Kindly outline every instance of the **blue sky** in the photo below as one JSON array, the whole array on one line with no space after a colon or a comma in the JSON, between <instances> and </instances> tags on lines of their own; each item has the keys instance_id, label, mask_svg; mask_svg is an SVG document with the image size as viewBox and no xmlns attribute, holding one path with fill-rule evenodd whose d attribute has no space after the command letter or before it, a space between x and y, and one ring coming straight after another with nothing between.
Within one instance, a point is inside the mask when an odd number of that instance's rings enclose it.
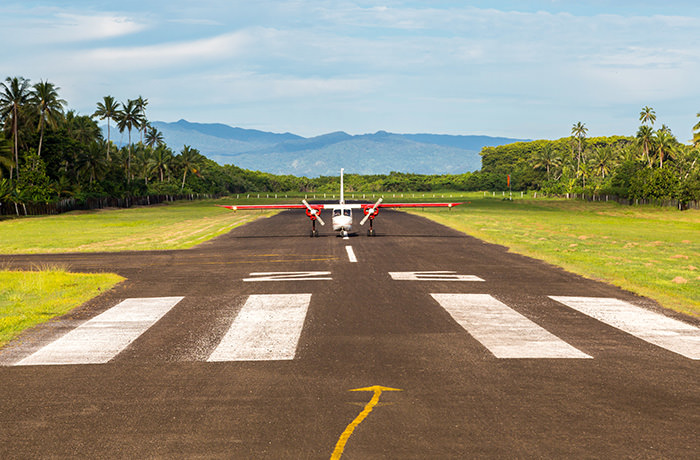
<instances>
[{"instance_id":1,"label":"blue sky","mask_svg":"<svg viewBox=\"0 0 700 460\"><path fill-rule=\"evenodd\" d=\"M406 133L480 134L527 138L557 138L570 135L571 126L581 120L589 129L589 135L631 135L637 130L640 109L647 104L656 110L657 123L666 123L682 142L689 141L700 103L700 2L694 1L397 1L296 0L216 1L64 1L4 0L0 5L0 77L23 76L36 82L44 78L58 85L71 108L88 115L94 111L97 102L109 94L120 100L142 96L150 101L147 114L150 120L171 121L219 122L242 127L310 136L341 130L354 134L383 130Z\"/></svg>"}]
</instances>

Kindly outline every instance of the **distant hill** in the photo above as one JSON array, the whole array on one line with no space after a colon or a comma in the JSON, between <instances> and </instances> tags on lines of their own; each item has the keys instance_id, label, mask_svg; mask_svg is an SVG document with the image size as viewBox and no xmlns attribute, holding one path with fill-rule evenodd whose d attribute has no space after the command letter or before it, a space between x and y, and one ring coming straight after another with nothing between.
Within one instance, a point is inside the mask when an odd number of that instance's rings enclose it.
<instances>
[{"instance_id":1,"label":"distant hill","mask_svg":"<svg viewBox=\"0 0 700 460\"><path fill-rule=\"evenodd\" d=\"M380 131L373 134L351 135L341 131L308 138L288 133L281 134L233 127L222 124L202 124L181 120L175 123L151 122L153 126L163 133L166 143L177 152L186 144L198 149L204 155L220 164L233 164L243 168L273 173L312 177L323 175L336 175L342 166L348 173L371 174L384 174L394 171L427 174L462 173L480 169L481 163L479 152L483 146L495 146L516 142L521 139L468 135L398 134Z\"/></svg>"}]
</instances>

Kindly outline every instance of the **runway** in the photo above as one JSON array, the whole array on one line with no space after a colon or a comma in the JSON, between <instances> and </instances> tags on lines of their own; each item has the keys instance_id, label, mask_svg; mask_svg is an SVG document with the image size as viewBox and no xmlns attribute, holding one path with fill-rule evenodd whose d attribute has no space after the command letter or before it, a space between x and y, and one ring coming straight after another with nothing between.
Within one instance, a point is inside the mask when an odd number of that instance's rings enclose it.
<instances>
[{"instance_id":1,"label":"runway","mask_svg":"<svg viewBox=\"0 0 700 460\"><path fill-rule=\"evenodd\" d=\"M20 267L59 262L75 271L117 272L128 280L63 317L32 330L0 350L0 458L78 457L83 458L329 458L341 435L371 399L373 385L402 391L384 391L370 413L357 425L344 446L341 458L491 458L576 457L691 458L700 450L700 329L697 321L661 309L654 302L600 282L591 281L406 213L383 210L375 222L376 238L361 234L344 240L320 226L321 237L309 238L309 223L303 213L290 211L253 222L190 250L116 253L2 256L0 263Z\"/></svg>"}]
</instances>

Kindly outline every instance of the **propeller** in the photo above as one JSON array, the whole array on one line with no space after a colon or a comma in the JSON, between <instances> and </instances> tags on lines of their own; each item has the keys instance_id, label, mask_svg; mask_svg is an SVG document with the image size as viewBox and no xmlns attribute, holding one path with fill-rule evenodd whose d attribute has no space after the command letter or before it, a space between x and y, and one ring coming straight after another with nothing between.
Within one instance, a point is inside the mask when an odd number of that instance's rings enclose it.
<instances>
[{"instance_id":1,"label":"propeller","mask_svg":"<svg viewBox=\"0 0 700 460\"><path fill-rule=\"evenodd\" d=\"M302 202L306 207L309 212L313 215L314 215L321 225L325 225L324 221L322 220L320 216L320 212L317 210L312 208L304 198Z\"/></svg>"},{"instance_id":2,"label":"propeller","mask_svg":"<svg viewBox=\"0 0 700 460\"><path fill-rule=\"evenodd\" d=\"M364 217L360 222L360 225L364 225L364 224L376 211L378 207L384 199L380 197L376 203L374 205L367 213Z\"/></svg>"}]
</instances>

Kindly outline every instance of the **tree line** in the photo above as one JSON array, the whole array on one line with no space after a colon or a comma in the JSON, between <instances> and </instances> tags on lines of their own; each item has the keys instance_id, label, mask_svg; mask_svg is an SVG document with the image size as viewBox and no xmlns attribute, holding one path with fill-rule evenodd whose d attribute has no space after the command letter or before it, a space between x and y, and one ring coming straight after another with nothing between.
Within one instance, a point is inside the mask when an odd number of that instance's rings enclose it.
<instances>
[{"instance_id":1,"label":"tree line","mask_svg":"<svg viewBox=\"0 0 700 460\"><path fill-rule=\"evenodd\" d=\"M72 198L79 200L102 197L120 198L164 194L220 194L258 190L263 191L288 186L288 180L263 173L244 170L231 165L222 166L207 158L190 145L183 145L178 152L167 146L161 133L149 123L146 113L149 100L140 96L120 103L109 95L97 102L94 114L82 115L67 109L67 102L59 96L59 87L46 80L34 84L22 77L7 77L0 87L0 202L43 203ZM128 144L119 146L111 139L115 129L128 135ZM97 121L107 122L107 139Z\"/></svg>"},{"instance_id":2,"label":"tree line","mask_svg":"<svg viewBox=\"0 0 700 460\"><path fill-rule=\"evenodd\" d=\"M67 109L68 103L59 96L60 88L46 80L34 84L22 77L7 77L0 88L0 203L48 203L70 198L80 201L95 198L126 198L138 196L172 194L222 194L264 192L337 193L339 184L338 176L310 178L251 171L231 165L220 165L185 144L176 152L165 143L162 135L147 119L148 100L141 96L121 102L108 95L96 103L94 114L82 115ZM509 177L512 190L542 190L551 194L581 193L646 198L700 199L700 122L695 125L692 145L681 144L664 124L655 130L656 115L653 109L645 106L640 114L641 125L636 136L588 138L586 125L579 122L572 127L571 136L552 141L542 140L482 148L482 170L448 175L425 175L395 172L376 175L345 175L346 192L372 192L505 190ZM127 145L118 145L112 140L113 130L127 134ZM98 122L106 123L106 139Z\"/></svg>"},{"instance_id":3,"label":"tree line","mask_svg":"<svg viewBox=\"0 0 700 460\"><path fill-rule=\"evenodd\" d=\"M639 117L640 125L635 136L587 137L588 130L581 121L573 125L570 136L555 140L537 140L481 149L482 167L481 172L511 177L513 190L541 190L550 194L609 195L632 199L670 199L684 202L700 200L700 121L693 126L693 138L690 145L679 142L666 124L654 130L656 115L653 108L647 106L641 109Z\"/></svg>"}]
</instances>

